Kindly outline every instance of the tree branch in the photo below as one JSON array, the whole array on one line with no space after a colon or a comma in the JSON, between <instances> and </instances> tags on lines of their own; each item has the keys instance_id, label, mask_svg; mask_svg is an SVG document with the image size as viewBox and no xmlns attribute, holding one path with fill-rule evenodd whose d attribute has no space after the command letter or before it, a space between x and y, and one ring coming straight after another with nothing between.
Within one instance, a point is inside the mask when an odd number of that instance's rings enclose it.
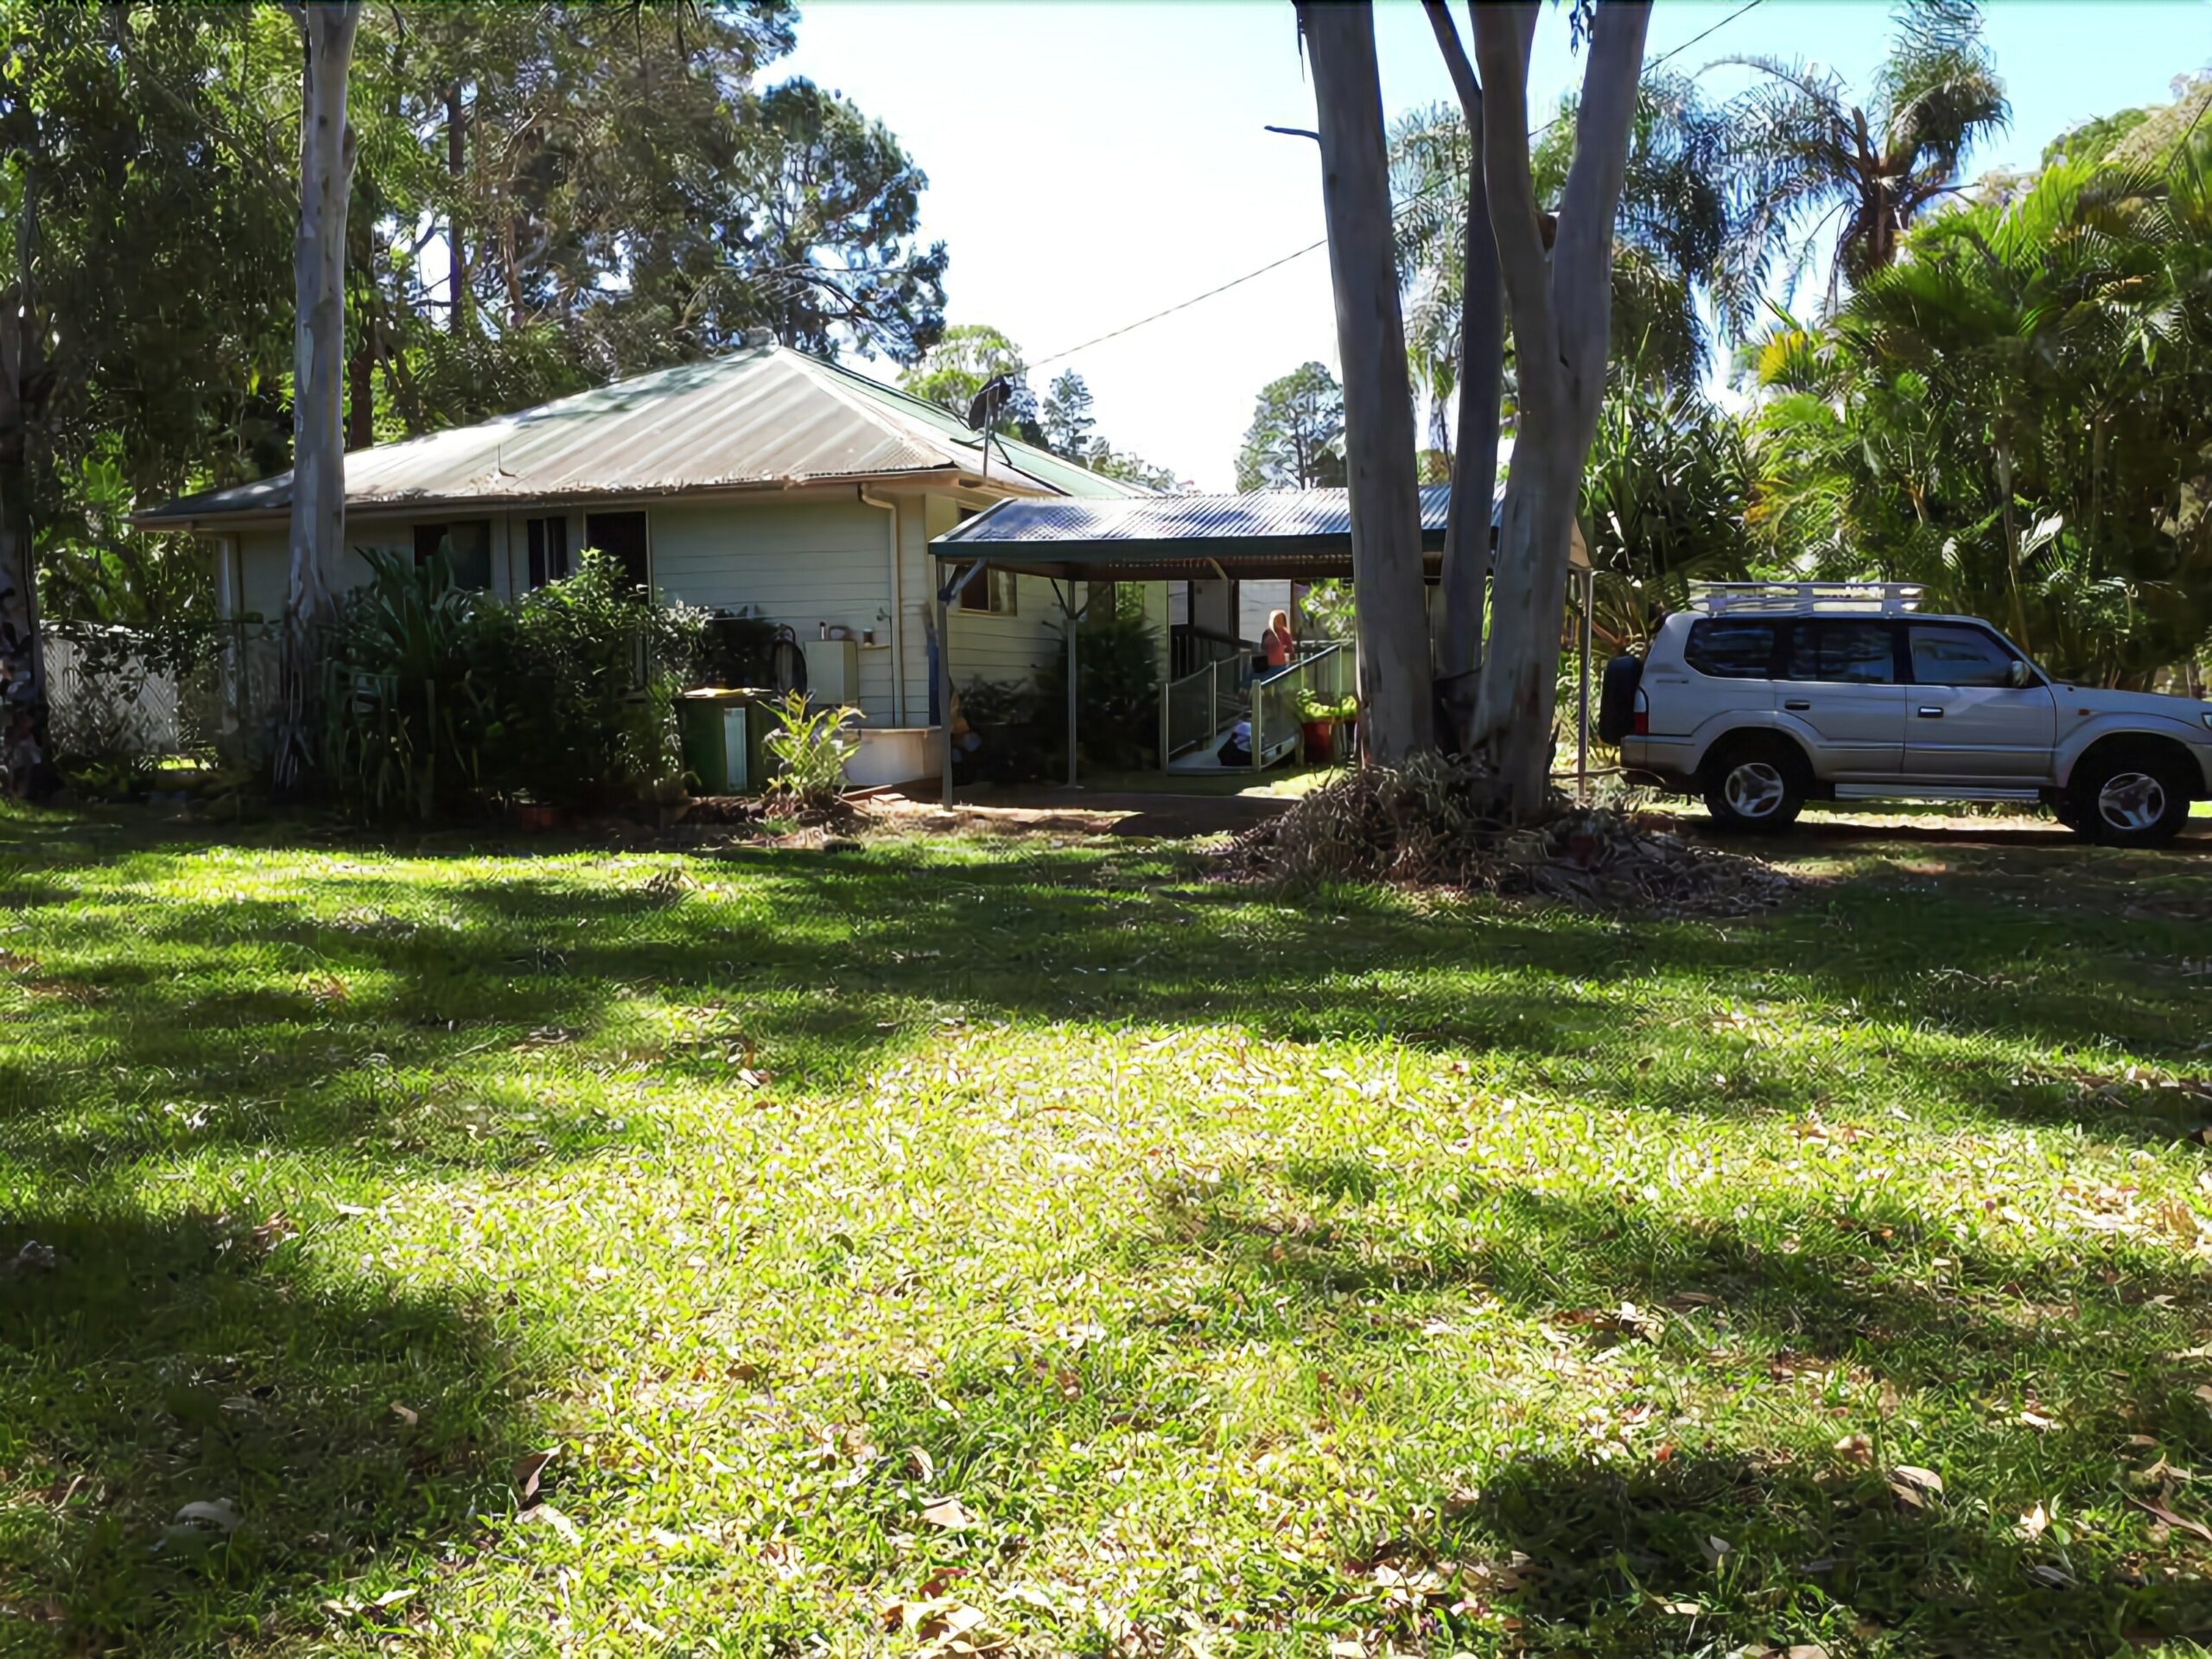
<instances>
[{"instance_id":1,"label":"tree branch","mask_svg":"<svg viewBox=\"0 0 2212 1659\"><path fill-rule=\"evenodd\" d=\"M1539 8L1534 0L1471 7L1476 54L1484 89L1484 163L1494 238L1518 348L1521 395L1531 403L1548 401L1558 392L1556 334L1540 210L1531 180L1527 92L1529 52Z\"/></svg>"},{"instance_id":2,"label":"tree branch","mask_svg":"<svg viewBox=\"0 0 2212 1659\"><path fill-rule=\"evenodd\" d=\"M1479 143L1479 132L1472 124L1479 121L1482 105L1481 89L1473 67L1460 41L1447 0L1421 0L1460 103L1471 124L1471 137Z\"/></svg>"},{"instance_id":3,"label":"tree branch","mask_svg":"<svg viewBox=\"0 0 2212 1659\"><path fill-rule=\"evenodd\" d=\"M1609 283L1614 232L1650 11L1649 0L1605 0L1592 23L1577 118L1575 150L1561 201L1552 259L1553 299L1563 327L1558 346L1573 378L1594 357L1599 372L1576 389L1588 397L1592 418L1601 391L1609 322Z\"/></svg>"}]
</instances>

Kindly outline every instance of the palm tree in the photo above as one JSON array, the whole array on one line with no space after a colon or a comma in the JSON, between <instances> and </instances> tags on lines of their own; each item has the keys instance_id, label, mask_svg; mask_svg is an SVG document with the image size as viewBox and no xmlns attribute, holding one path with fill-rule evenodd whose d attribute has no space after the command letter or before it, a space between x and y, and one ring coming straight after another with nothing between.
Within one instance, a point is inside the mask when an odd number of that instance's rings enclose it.
<instances>
[{"instance_id":1,"label":"palm tree","mask_svg":"<svg viewBox=\"0 0 2212 1659\"><path fill-rule=\"evenodd\" d=\"M1826 327L1779 332L1764 351L1760 376L1772 395L1759 416L1759 487L1753 518L1784 553L1834 576L1874 574L1927 582L1955 608L2005 617L2020 641L2065 677L2135 684L2202 652L2212 620L2212 177L2201 157L2183 157L2164 175L2078 163L2054 164L2013 200L1979 203L1939 217L1910 238L1904 258L1867 278Z\"/></svg>"},{"instance_id":2,"label":"palm tree","mask_svg":"<svg viewBox=\"0 0 2212 1659\"><path fill-rule=\"evenodd\" d=\"M1768 259L1746 238L1746 222L1733 207L1740 188L1727 124L1684 76L1649 75L1640 86L1619 214L1611 294L1613 360L1629 376L1674 385L1694 385L1700 378L1713 346L1700 302L1708 302L1729 336L1740 339L1751 322ZM1459 110L1440 104L1402 117L1391 133L1392 185L1396 207L1396 248L1408 353L1417 385L1453 385L1459 346L1465 180L1471 153ZM1531 156L1532 180L1543 203L1554 207L1562 196L1573 151L1575 101L1570 95L1540 133Z\"/></svg>"},{"instance_id":3,"label":"palm tree","mask_svg":"<svg viewBox=\"0 0 2212 1659\"><path fill-rule=\"evenodd\" d=\"M1832 305L1844 279L1855 285L1895 262L1904 233L1929 205L1954 189L1964 158L1974 142L2010 127L2010 106L1982 35L1975 0L1911 0L1893 13L1896 36L1866 105L1852 104L1847 86L1832 71L1796 60L1751 56L1720 60L1758 70L1765 79L1728 103L1724 114L1749 168L1747 244L1787 249L1791 283L1801 277L1830 227L1837 227L1836 256L1829 283Z\"/></svg>"}]
</instances>

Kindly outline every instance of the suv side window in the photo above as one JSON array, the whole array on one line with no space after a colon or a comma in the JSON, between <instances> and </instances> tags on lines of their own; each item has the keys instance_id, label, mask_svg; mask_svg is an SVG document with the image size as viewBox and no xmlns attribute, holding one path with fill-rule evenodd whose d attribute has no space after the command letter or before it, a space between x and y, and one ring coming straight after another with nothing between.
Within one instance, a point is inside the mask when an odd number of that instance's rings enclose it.
<instances>
[{"instance_id":1,"label":"suv side window","mask_svg":"<svg viewBox=\"0 0 2212 1659\"><path fill-rule=\"evenodd\" d=\"M1684 662L1698 673L1710 677L1744 679L1769 678L1775 645L1776 626L1772 620L1715 618L1698 620L1692 626L1684 647Z\"/></svg>"},{"instance_id":2,"label":"suv side window","mask_svg":"<svg viewBox=\"0 0 2212 1659\"><path fill-rule=\"evenodd\" d=\"M1823 619L1791 623L1783 677L1792 681L1890 685L1897 682L1893 632L1890 625L1877 621Z\"/></svg>"},{"instance_id":3,"label":"suv side window","mask_svg":"<svg viewBox=\"0 0 2212 1659\"><path fill-rule=\"evenodd\" d=\"M2011 685L2015 657L1993 637L1980 629L1955 624L1912 624L1910 630L1911 658L1916 683L1961 687L2004 687Z\"/></svg>"}]
</instances>

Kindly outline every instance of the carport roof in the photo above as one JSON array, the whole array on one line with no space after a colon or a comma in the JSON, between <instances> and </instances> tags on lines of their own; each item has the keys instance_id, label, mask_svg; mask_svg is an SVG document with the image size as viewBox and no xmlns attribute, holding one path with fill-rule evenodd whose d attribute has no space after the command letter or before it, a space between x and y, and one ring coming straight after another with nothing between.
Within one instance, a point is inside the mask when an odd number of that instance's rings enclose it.
<instances>
[{"instance_id":1,"label":"carport roof","mask_svg":"<svg viewBox=\"0 0 2212 1659\"><path fill-rule=\"evenodd\" d=\"M940 561L987 560L995 569L1048 577L1104 581L1153 581L1234 577L1349 578L1352 573L1349 493L1342 488L1225 495L1190 495L1115 500L1004 500L934 539L931 550ZM1450 496L1449 486L1434 484L1420 490L1423 559L1433 576L1440 564ZM1502 493L1491 505L1493 534Z\"/></svg>"}]
</instances>

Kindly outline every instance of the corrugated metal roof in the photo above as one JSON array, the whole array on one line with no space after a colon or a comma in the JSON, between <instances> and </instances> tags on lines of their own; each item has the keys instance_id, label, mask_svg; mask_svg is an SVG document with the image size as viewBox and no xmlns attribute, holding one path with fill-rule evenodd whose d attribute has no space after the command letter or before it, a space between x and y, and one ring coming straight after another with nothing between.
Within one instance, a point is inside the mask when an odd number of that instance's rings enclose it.
<instances>
[{"instance_id":1,"label":"corrugated metal roof","mask_svg":"<svg viewBox=\"0 0 2212 1659\"><path fill-rule=\"evenodd\" d=\"M796 351L769 346L653 372L490 421L353 453L345 458L348 509L479 502L507 504L656 495L749 485L869 479L951 470L988 474L1016 489L1106 499L1146 497L1151 493L1019 442L993 439L988 465L976 435L955 415L849 370ZM291 474L177 499L138 516L149 526L205 517L289 511Z\"/></svg>"},{"instance_id":2,"label":"corrugated metal roof","mask_svg":"<svg viewBox=\"0 0 2212 1659\"><path fill-rule=\"evenodd\" d=\"M1350 575L1351 561L1350 492L1341 488L1226 495L1154 497L1119 501L1006 500L934 539L932 550L940 560L987 557L996 567L1038 575L1112 580L1161 580L1212 575L1217 565L1229 575L1317 578ZM1423 551L1432 571L1440 562L1449 507L1450 486L1438 484L1420 490ZM1491 509L1494 528L1503 487Z\"/></svg>"}]
</instances>

